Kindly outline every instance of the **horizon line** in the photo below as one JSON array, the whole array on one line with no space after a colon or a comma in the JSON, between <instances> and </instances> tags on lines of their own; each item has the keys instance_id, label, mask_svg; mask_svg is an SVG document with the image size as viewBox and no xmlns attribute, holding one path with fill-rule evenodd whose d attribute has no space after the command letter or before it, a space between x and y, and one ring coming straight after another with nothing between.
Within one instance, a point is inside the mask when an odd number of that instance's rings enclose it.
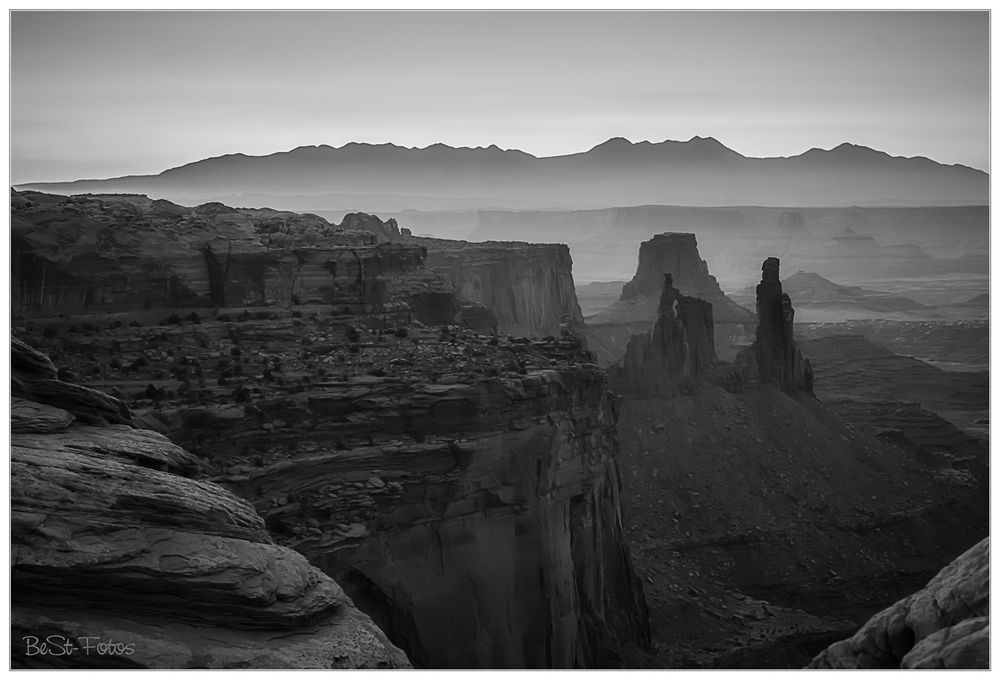
<instances>
[{"instance_id":1,"label":"horizon line","mask_svg":"<svg viewBox=\"0 0 1000 680\"><path fill-rule=\"evenodd\" d=\"M632 146L658 146L670 143L687 144L694 142L714 142L722 148L743 158L755 160L789 159L800 157L812 151L832 152L843 147L850 147L867 150L892 158L912 160L927 160L942 166L964 168L990 175L988 170L961 163L944 163L923 155L894 155L877 148L845 141L829 148L814 146L797 154L770 156L748 156L728 146L713 136L694 135L688 140L665 139L658 142L647 140L634 141L622 136L613 136L583 151L548 155L536 155L518 148L502 148L495 144L484 146L454 146L440 141L423 146L406 146L392 142L349 141L337 147L326 143L296 146L290 149L258 154L247 154L239 151L210 156L167 168L156 173L119 175L101 178L92 177L69 180L49 180L12 183L11 187L52 184L67 184L104 181L143 177L156 177L164 173L208 161L234 157L265 158L307 149L319 149L342 150L352 146L375 147L389 147L409 151L424 151L439 147L460 151L488 151L494 149L503 153L518 153L538 160L583 155L620 139Z\"/></svg>"}]
</instances>

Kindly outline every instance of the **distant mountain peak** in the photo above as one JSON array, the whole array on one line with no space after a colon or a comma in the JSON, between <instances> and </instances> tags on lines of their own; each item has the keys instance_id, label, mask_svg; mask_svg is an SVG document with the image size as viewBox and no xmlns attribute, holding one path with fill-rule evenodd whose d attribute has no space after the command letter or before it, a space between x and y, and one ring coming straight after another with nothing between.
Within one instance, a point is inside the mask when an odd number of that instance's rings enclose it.
<instances>
[{"instance_id":1,"label":"distant mountain peak","mask_svg":"<svg viewBox=\"0 0 1000 680\"><path fill-rule=\"evenodd\" d=\"M633 147L633 143L629 140L623 137L613 137L591 148L587 153L596 152L606 150L615 150Z\"/></svg>"}]
</instances>

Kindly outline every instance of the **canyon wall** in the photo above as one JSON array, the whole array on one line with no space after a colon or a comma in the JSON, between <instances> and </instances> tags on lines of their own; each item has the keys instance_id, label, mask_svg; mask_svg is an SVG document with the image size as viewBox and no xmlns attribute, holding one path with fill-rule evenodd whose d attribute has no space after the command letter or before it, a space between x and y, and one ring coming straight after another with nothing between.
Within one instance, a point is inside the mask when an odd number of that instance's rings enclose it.
<instances>
[{"instance_id":1,"label":"canyon wall","mask_svg":"<svg viewBox=\"0 0 1000 680\"><path fill-rule=\"evenodd\" d=\"M172 436L206 458L220 474L211 478L253 502L278 540L305 554L311 562L342 581L350 594L419 665L427 667L587 667L613 664L616 646L636 645L647 638L645 604L622 537L613 403L598 368L578 361L579 348L569 339L547 344L497 345L499 353L518 346L525 371L486 380L462 364L463 354L438 347L453 372L432 379L399 347L404 368L386 376L361 375L322 382L294 395L254 400L252 407L230 411L224 418L211 408L160 412ZM453 329L448 340L475 346L476 336Z\"/></svg>"},{"instance_id":2,"label":"canyon wall","mask_svg":"<svg viewBox=\"0 0 1000 680\"><path fill-rule=\"evenodd\" d=\"M214 205L189 209L137 198L20 196L19 229L32 253L91 283L100 272L80 270L77 255L108 250L110 271L160 262L192 291L192 305L162 308L164 297L152 299L149 311L138 310L130 287L122 305L72 304L61 318L50 303L18 317L19 328L77 376L129 403L135 422L165 435L197 456L199 479L223 486L252 503L274 541L301 554L344 587L348 595L420 667L584 667L621 665L624 651L648 646L649 632L644 596L624 541L617 465L616 406L603 373L570 329L579 319L566 247L523 244L426 244L400 232L401 242L377 242L371 232L342 230L318 218L276 216L273 234L254 225L260 214ZM267 285L278 271L267 260L276 249L295 255L309 271L377 291L383 313L339 295L243 312L211 306L212 296L241 299L233 284L252 263ZM210 257L198 239L211 231L228 239L212 241ZM331 261L329 250L348 249L345 259ZM512 338L504 329L546 338Z\"/></svg>"},{"instance_id":3,"label":"canyon wall","mask_svg":"<svg viewBox=\"0 0 1000 680\"><path fill-rule=\"evenodd\" d=\"M199 459L156 433L132 427L131 413L121 401L100 392L58 379L59 373L46 356L12 338L11 468L11 665L16 668L381 668L410 667L405 655L351 602L339 585L292 550L275 544L251 505L215 484L198 480Z\"/></svg>"},{"instance_id":4,"label":"canyon wall","mask_svg":"<svg viewBox=\"0 0 1000 680\"><path fill-rule=\"evenodd\" d=\"M572 273L572 260L567 246L558 244L507 243L495 242L473 243L421 238L411 240L427 247L427 267L439 274L452 284L461 299L487 307L496 314L499 331L516 335L536 336L557 335L562 327L579 327L582 323L582 316L576 296Z\"/></svg>"}]
</instances>

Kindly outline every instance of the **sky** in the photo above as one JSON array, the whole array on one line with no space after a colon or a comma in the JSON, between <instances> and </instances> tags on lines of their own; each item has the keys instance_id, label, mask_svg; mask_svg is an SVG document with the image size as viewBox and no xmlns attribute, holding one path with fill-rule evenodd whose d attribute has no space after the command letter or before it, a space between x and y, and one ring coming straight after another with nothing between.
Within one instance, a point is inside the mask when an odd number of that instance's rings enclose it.
<instances>
[{"instance_id":1,"label":"sky","mask_svg":"<svg viewBox=\"0 0 1000 680\"><path fill-rule=\"evenodd\" d=\"M900 155L989 169L989 21L987 12L482 12L15 12L11 14L11 183L154 174L202 158L232 153L263 155L306 145L385 142L421 147L440 142L456 146L497 146L548 156L584 151L612 137L654 141L709 136L747 156L787 156L849 142Z\"/></svg>"}]
</instances>

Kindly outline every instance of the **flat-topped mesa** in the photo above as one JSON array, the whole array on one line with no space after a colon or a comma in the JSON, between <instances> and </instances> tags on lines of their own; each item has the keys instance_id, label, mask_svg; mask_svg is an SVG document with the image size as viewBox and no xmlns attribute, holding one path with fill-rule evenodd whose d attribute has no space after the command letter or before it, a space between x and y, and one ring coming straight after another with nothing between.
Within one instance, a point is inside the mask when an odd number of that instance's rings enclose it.
<instances>
[{"instance_id":1,"label":"flat-topped mesa","mask_svg":"<svg viewBox=\"0 0 1000 680\"><path fill-rule=\"evenodd\" d=\"M695 233L660 233L640 245L638 266L635 277L623 287L621 299L626 300L643 295L655 295L660 289L663 274L668 273L672 275L678 289L688 294L705 298L716 295L724 295L716 279L709 272L707 263L700 257Z\"/></svg>"},{"instance_id":2,"label":"flat-topped mesa","mask_svg":"<svg viewBox=\"0 0 1000 680\"><path fill-rule=\"evenodd\" d=\"M790 297L783 292L779 276L780 260L770 256L762 263L762 281L756 288L756 301L758 324L753 350L760 381L774 385L787 392L805 392L812 395L813 372L808 359L804 360L796 346L793 335L794 311Z\"/></svg>"},{"instance_id":3,"label":"flat-topped mesa","mask_svg":"<svg viewBox=\"0 0 1000 680\"><path fill-rule=\"evenodd\" d=\"M705 373L716 361L712 304L704 300L683 295L674 287L672 274L664 274L656 324L649 333L632 336L628 344L617 386L623 393L648 395L659 394L672 394L687 389L692 379Z\"/></svg>"}]
</instances>

